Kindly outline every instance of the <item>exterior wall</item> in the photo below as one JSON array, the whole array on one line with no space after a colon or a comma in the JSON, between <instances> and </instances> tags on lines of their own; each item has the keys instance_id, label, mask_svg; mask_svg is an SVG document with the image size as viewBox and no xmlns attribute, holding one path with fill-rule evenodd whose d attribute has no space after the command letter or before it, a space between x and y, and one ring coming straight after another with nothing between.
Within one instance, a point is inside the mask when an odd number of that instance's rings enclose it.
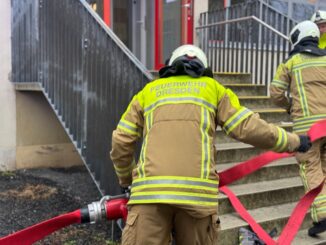
<instances>
[{"instance_id":1,"label":"exterior wall","mask_svg":"<svg viewBox=\"0 0 326 245\"><path fill-rule=\"evenodd\" d=\"M194 0L194 19L193 17L194 23L194 44L197 45L199 44L199 38L198 34L196 30L196 27L200 26L199 23L200 17L200 13L209 11L208 10L209 4L208 5L208 0ZM218 0L220 1L222 0Z\"/></svg>"},{"instance_id":2,"label":"exterior wall","mask_svg":"<svg viewBox=\"0 0 326 245\"><path fill-rule=\"evenodd\" d=\"M15 91L13 85L9 80L9 76L11 68L11 39L10 41L11 33L11 15L10 0L0 0L0 58L1 62L0 69L0 170L11 170L15 168L16 144L16 123L15 100Z\"/></svg>"},{"instance_id":3,"label":"exterior wall","mask_svg":"<svg viewBox=\"0 0 326 245\"><path fill-rule=\"evenodd\" d=\"M16 168L54 167L70 167L76 165L81 165L82 161L66 133L57 118L55 114L42 93L37 91L27 91L23 92L17 91L16 96L17 126L17 147Z\"/></svg>"},{"instance_id":4,"label":"exterior wall","mask_svg":"<svg viewBox=\"0 0 326 245\"><path fill-rule=\"evenodd\" d=\"M212 11L223 8L224 6L224 0L209 0L209 11Z\"/></svg>"}]
</instances>

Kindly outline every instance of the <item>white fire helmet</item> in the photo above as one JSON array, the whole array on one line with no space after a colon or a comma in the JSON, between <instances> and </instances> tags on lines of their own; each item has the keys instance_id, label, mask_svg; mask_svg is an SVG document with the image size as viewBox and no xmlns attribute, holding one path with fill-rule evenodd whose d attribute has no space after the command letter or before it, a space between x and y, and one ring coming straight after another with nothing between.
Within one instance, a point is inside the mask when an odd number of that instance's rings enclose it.
<instances>
[{"instance_id":1,"label":"white fire helmet","mask_svg":"<svg viewBox=\"0 0 326 245\"><path fill-rule=\"evenodd\" d=\"M196 58L203 64L204 68L207 68L208 67L207 58L204 52L199 48L193 45L192 45L186 44L188 45L183 45L174 50L170 59L168 65L172 65L174 61L175 61L183 56L186 56L187 58L192 59Z\"/></svg>"},{"instance_id":2,"label":"white fire helmet","mask_svg":"<svg viewBox=\"0 0 326 245\"><path fill-rule=\"evenodd\" d=\"M311 20L313 22L317 24L326 23L326 11L318 10L317 12L312 15Z\"/></svg>"},{"instance_id":3,"label":"white fire helmet","mask_svg":"<svg viewBox=\"0 0 326 245\"><path fill-rule=\"evenodd\" d=\"M292 30L289 35L289 39L292 45L296 45L303 39L307 37L315 37L319 38L320 37L320 33L319 29L317 25L311 21L308 20L306 21L301 22L295 26Z\"/></svg>"}]
</instances>

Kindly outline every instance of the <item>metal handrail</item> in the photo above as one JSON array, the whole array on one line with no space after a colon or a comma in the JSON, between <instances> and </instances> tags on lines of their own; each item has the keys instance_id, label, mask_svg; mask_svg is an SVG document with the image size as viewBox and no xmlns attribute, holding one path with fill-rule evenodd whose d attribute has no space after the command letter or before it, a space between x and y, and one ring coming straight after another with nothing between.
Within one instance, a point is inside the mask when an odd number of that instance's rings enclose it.
<instances>
[{"instance_id":1,"label":"metal handrail","mask_svg":"<svg viewBox=\"0 0 326 245\"><path fill-rule=\"evenodd\" d=\"M252 3L256 3L255 2L263 5L268 8L268 9L273 11L285 18L286 18L290 21L297 23L297 21L291 17L281 12L277 9L269 4L262 0L254 0L256 1L252 1ZM234 4L227 8L229 8L230 9L238 7L247 5L249 3L237 3L239 4ZM225 11L225 8L221 8L216 10L210 11L209 11L206 13L212 14L219 11Z\"/></svg>"},{"instance_id":2,"label":"metal handrail","mask_svg":"<svg viewBox=\"0 0 326 245\"><path fill-rule=\"evenodd\" d=\"M249 20L252 19L258 22L266 27L275 33L288 41L289 40L287 36L278 31L274 28L266 23L255 16L246 16L248 17L244 17L233 19L227 20L219 22L217 22L201 26L195 28L198 29L202 29L214 26L226 24L231 23L240 22L245 20Z\"/></svg>"},{"instance_id":3,"label":"metal handrail","mask_svg":"<svg viewBox=\"0 0 326 245\"><path fill-rule=\"evenodd\" d=\"M271 10L275 11L276 12L282 16L289 19L289 20L294 22L297 23L297 21L291 17L288 16L281 12L277 9L264 1L260 0L258 0L259 2L267 7Z\"/></svg>"},{"instance_id":4,"label":"metal handrail","mask_svg":"<svg viewBox=\"0 0 326 245\"><path fill-rule=\"evenodd\" d=\"M284 26L290 27L288 22L284 19L280 22L283 26L277 25L274 27L264 21L256 16L252 15L218 21L213 22L214 18L207 18L207 14L203 19L202 25L196 28L197 33L199 36L199 45L204 51L208 57L209 65L213 71L222 72L249 73L252 75L252 84L265 85L266 94L268 94L267 86L271 81L277 67L281 62L285 60L290 49L290 44L287 36L282 33ZM279 16L274 13L266 13L265 17L272 22ZM235 12L235 17L240 12Z\"/></svg>"}]
</instances>

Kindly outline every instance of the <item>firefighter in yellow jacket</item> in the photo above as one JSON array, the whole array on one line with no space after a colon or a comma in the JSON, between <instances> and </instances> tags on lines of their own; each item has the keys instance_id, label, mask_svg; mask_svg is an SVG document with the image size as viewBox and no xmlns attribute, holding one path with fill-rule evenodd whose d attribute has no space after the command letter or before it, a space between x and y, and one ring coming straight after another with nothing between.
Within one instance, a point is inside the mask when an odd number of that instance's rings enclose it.
<instances>
[{"instance_id":1,"label":"firefighter in yellow jacket","mask_svg":"<svg viewBox=\"0 0 326 245\"><path fill-rule=\"evenodd\" d=\"M298 134L304 134L310 129L311 125L319 120L326 119L326 50L318 48L319 29L312 21L304 21L295 26L291 32L289 39L293 46L290 57L279 66L270 87L270 94L274 103L287 109L290 113L294 123L293 131ZM296 157L300 165L300 172L306 191L308 191L320 184L325 177L326 173L326 137L313 143L312 148L307 152L303 154L297 154ZM326 189L324 188L314 202L311 209L311 213L314 223L308 234L313 236L326 230ZM290 92L290 98L285 94Z\"/></svg>"},{"instance_id":2,"label":"firefighter in yellow jacket","mask_svg":"<svg viewBox=\"0 0 326 245\"><path fill-rule=\"evenodd\" d=\"M215 164L218 160L214 143L215 134L217 125L221 125L227 134L241 141L266 149L272 149L279 152L287 151L292 152L298 149L304 151L309 148L309 141L307 135L300 138L295 134L288 133L283 129L267 123L250 110L240 105L237 96L230 90L225 88L213 78L212 72L207 67L207 58L201 49L192 45L184 45L174 50L167 66L159 70L160 78L149 83L137 94L133 98L112 136L112 146L111 157L121 186L126 188L131 184L131 191L128 216L122 237L122 245L168 244L172 230L177 245L216 244L219 222L217 214L218 196L218 178L215 173ZM135 143L141 137L143 138L141 151L138 163L134 161Z\"/></svg>"},{"instance_id":3,"label":"firefighter in yellow jacket","mask_svg":"<svg viewBox=\"0 0 326 245\"><path fill-rule=\"evenodd\" d=\"M312 18L311 16L311 21L317 24L318 27L320 31L320 33L319 48L324 49L326 49L326 11L325 11L320 10L313 14Z\"/></svg>"}]
</instances>

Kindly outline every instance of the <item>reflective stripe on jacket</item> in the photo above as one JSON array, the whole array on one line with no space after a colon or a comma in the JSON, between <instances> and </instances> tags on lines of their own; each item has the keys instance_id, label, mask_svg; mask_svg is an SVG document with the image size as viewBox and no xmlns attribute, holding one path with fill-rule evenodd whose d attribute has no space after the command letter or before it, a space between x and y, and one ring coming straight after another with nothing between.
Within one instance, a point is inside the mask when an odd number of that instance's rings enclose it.
<instances>
[{"instance_id":1,"label":"reflective stripe on jacket","mask_svg":"<svg viewBox=\"0 0 326 245\"><path fill-rule=\"evenodd\" d=\"M284 63L280 64L270 87L270 91L271 97L275 104L276 104L287 109L291 108L291 113L294 123L293 131L297 133L304 133L308 131L312 124L319 120L326 118L326 56L322 56L320 57L307 54L296 54ZM292 105L289 104L287 97L285 94L288 88L292 96Z\"/></svg>"},{"instance_id":2,"label":"reflective stripe on jacket","mask_svg":"<svg viewBox=\"0 0 326 245\"><path fill-rule=\"evenodd\" d=\"M122 186L132 185L131 196L128 204L161 203L168 203L199 211L204 215L216 213L217 203L217 192L218 180L215 174L215 166L218 159L214 143L217 124L221 125L227 134L244 142L266 149L273 149L277 151L292 151L298 147L299 141L298 137L260 119L258 114L254 114L251 110L241 106L237 97L231 90L225 88L214 79L207 77L193 78L189 76L177 76L156 80L147 84L132 100L118 125L117 129L113 132L111 158ZM141 137L143 138L140 156L137 165L134 161L135 141Z\"/></svg>"}]
</instances>

